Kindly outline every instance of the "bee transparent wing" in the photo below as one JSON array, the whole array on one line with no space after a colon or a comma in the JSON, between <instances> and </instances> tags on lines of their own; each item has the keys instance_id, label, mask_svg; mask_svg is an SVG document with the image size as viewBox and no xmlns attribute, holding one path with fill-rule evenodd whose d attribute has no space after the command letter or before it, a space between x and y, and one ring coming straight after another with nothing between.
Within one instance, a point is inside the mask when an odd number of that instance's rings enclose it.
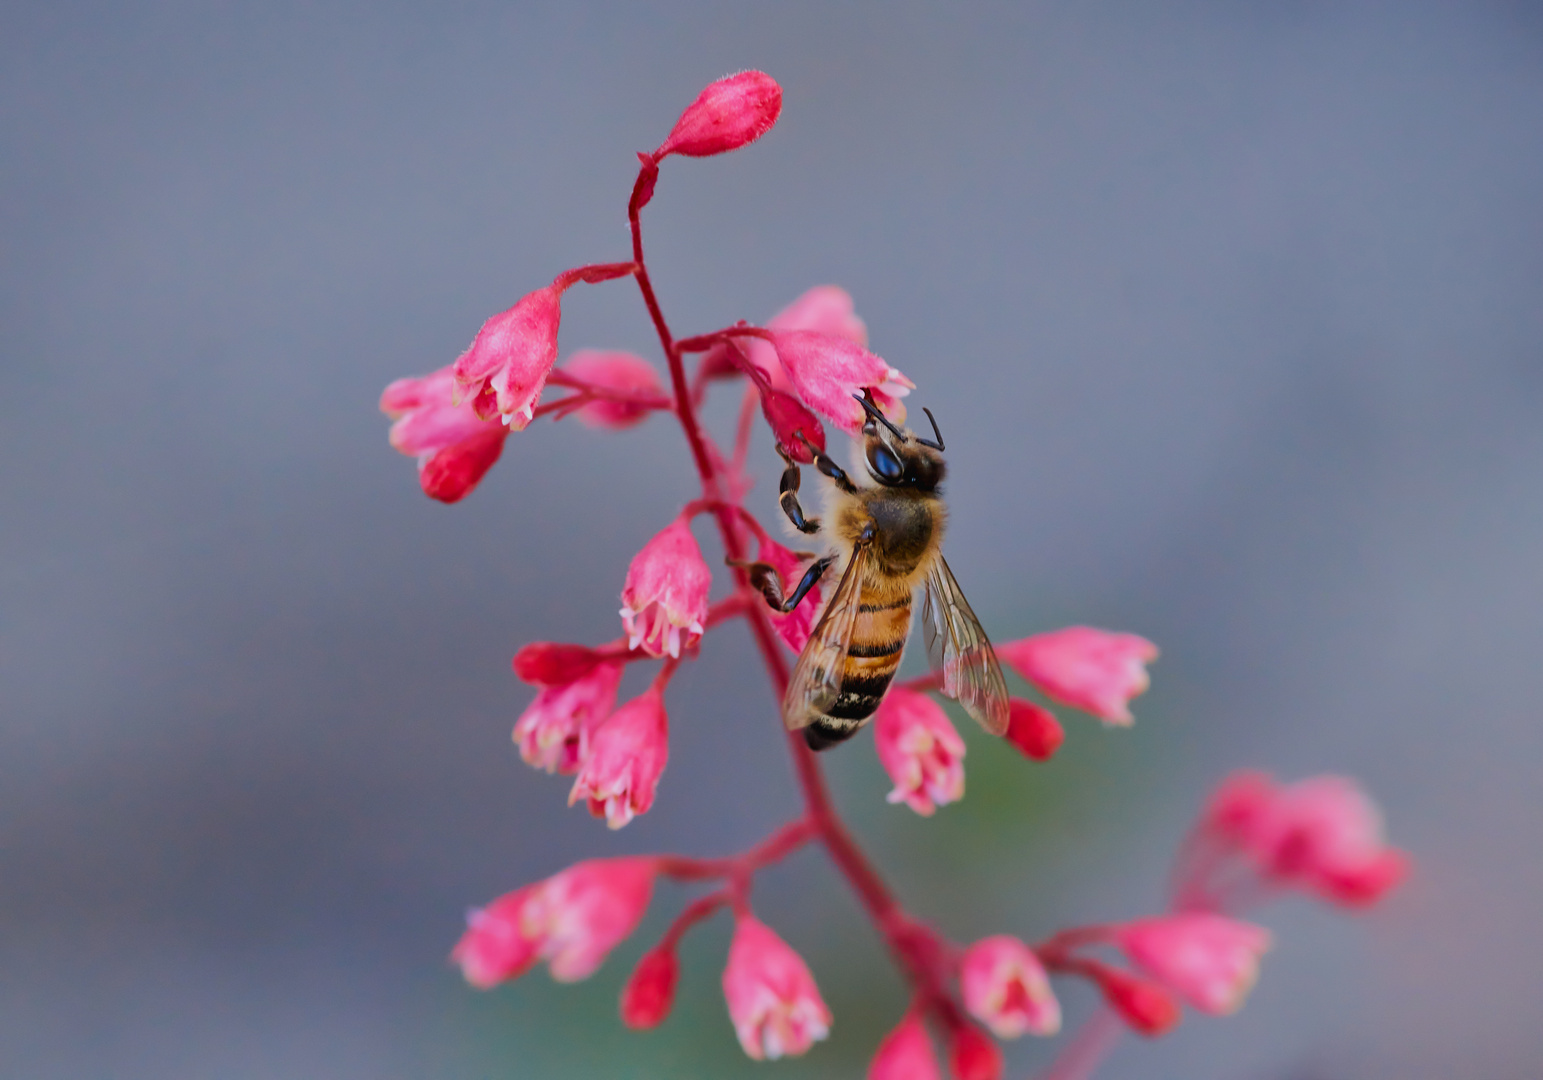
<instances>
[{"instance_id":1,"label":"bee transparent wing","mask_svg":"<svg viewBox=\"0 0 1543 1080\"><path fill-rule=\"evenodd\" d=\"M959 701L969 715L994 736L1004 734L1008 725L1009 708L1006 684L993 648L943 558L939 556L928 575L922 617L925 641L930 662L943 676L943 694Z\"/></svg>"},{"instance_id":2,"label":"bee transparent wing","mask_svg":"<svg viewBox=\"0 0 1543 1080\"><path fill-rule=\"evenodd\" d=\"M867 545L855 547L840 581L795 665L783 701L783 719L788 730L796 730L807 726L815 714L824 713L834 704L840 692L843 670L860 606L862 571Z\"/></svg>"}]
</instances>

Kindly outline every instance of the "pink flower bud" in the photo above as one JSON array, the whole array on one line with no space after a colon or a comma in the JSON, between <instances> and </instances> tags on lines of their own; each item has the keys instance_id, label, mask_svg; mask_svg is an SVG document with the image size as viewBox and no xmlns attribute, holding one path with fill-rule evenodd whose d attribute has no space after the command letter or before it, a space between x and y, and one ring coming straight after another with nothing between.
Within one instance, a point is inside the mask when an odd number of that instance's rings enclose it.
<instances>
[{"instance_id":1,"label":"pink flower bud","mask_svg":"<svg viewBox=\"0 0 1543 1080\"><path fill-rule=\"evenodd\" d=\"M534 642L520 649L512 660L513 671L522 681L541 686L563 686L583 677L602 661L602 655L583 645L547 642Z\"/></svg>"},{"instance_id":2,"label":"pink flower bud","mask_svg":"<svg viewBox=\"0 0 1543 1080\"><path fill-rule=\"evenodd\" d=\"M499 458L507 432L501 425L479 417L469 403L453 404L455 385L451 367L446 367L425 377L397 379L384 390L380 402L381 410L394 419L389 438L395 449L418 458L420 483L425 493L442 502L454 503L468 494Z\"/></svg>"},{"instance_id":3,"label":"pink flower bud","mask_svg":"<svg viewBox=\"0 0 1543 1080\"><path fill-rule=\"evenodd\" d=\"M780 331L773 336L776 353L792 387L805 404L851 434L859 434L867 415L855 396L869 389L882 411L897 423L904 422L905 410L899 399L909 393L915 384L880 358L854 342L831 334L812 331Z\"/></svg>"},{"instance_id":4,"label":"pink flower bud","mask_svg":"<svg viewBox=\"0 0 1543 1080\"><path fill-rule=\"evenodd\" d=\"M1310 891L1332 902L1360 907L1375 902L1400 882L1407 872L1407 857L1384 844L1382 818L1376 806L1353 779L1323 774L1277 789L1252 820L1244 845L1267 875Z\"/></svg>"},{"instance_id":5,"label":"pink flower bud","mask_svg":"<svg viewBox=\"0 0 1543 1080\"><path fill-rule=\"evenodd\" d=\"M784 614L774 611L768 612L773 627L794 652L801 652L807 642L820 610L822 599L821 585L816 585L806 595L804 600L791 612ZM808 560L801 560L792 552L768 537L759 546L759 559L775 568L784 583L785 591L792 592L809 565Z\"/></svg>"},{"instance_id":6,"label":"pink flower bud","mask_svg":"<svg viewBox=\"0 0 1543 1080\"><path fill-rule=\"evenodd\" d=\"M652 687L617 710L589 734L589 752L581 766L569 799L569 806L584 797L593 816L604 816L610 829L620 829L636 816L649 810L668 757L668 724L660 691Z\"/></svg>"},{"instance_id":7,"label":"pink flower bud","mask_svg":"<svg viewBox=\"0 0 1543 1080\"><path fill-rule=\"evenodd\" d=\"M826 446L825 432L819 420L793 394L767 387L761 394L762 411L779 447L795 460L803 464L813 464L814 457L804 439L822 453Z\"/></svg>"},{"instance_id":8,"label":"pink flower bud","mask_svg":"<svg viewBox=\"0 0 1543 1080\"><path fill-rule=\"evenodd\" d=\"M518 720L512 732L524 762L551 773L570 774L576 771L587 756L591 734L610 715L622 675L622 664L604 663L567 685L543 687Z\"/></svg>"},{"instance_id":9,"label":"pink flower bud","mask_svg":"<svg viewBox=\"0 0 1543 1080\"><path fill-rule=\"evenodd\" d=\"M886 1036L879 1046L868 1070L867 1080L941 1080L941 1072L929 1037L919 1015L914 1011L908 1013L898 1026Z\"/></svg>"},{"instance_id":10,"label":"pink flower bud","mask_svg":"<svg viewBox=\"0 0 1543 1080\"><path fill-rule=\"evenodd\" d=\"M1156 646L1137 635L1108 632L1086 627L1070 627L1062 630L1033 636L996 647L999 658L1052 699L1090 713L1111 724L1128 725L1134 721L1128 707L1129 700L1147 689L1150 682L1144 665L1158 657Z\"/></svg>"},{"instance_id":11,"label":"pink flower bud","mask_svg":"<svg viewBox=\"0 0 1543 1080\"><path fill-rule=\"evenodd\" d=\"M929 817L938 806L957 801L964 793L963 757L966 751L965 744L941 707L928 695L892 685L879 707L875 720L875 746L881 762L896 786L887 797L890 803L904 802L917 813Z\"/></svg>"},{"instance_id":12,"label":"pink flower bud","mask_svg":"<svg viewBox=\"0 0 1543 1080\"><path fill-rule=\"evenodd\" d=\"M667 1017L672 1008L679 975L679 961L672 946L660 946L644 954L623 990L620 1007L622 1019L628 1027L639 1030L656 1027Z\"/></svg>"},{"instance_id":13,"label":"pink flower bud","mask_svg":"<svg viewBox=\"0 0 1543 1080\"><path fill-rule=\"evenodd\" d=\"M656 535L631 561L621 596L623 606L620 611L631 648L641 648L651 655L679 657L683 648L691 648L704 632L711 575L687 521L680 518Z\"/></svg>"},{"instance_id":14,"label":"pink flower bud","mask_svg":"<svg viewBox=\"0 0 1543 1080\"><path fill-rule=\"evenodd\" d=\"M521 974L538 959L547 961L552 976L559 981L576 981L592 974L612 948L628 936L645 913L651 894L655 870L653 859L627 857L584 861L543 881L508 894L468 916L468 928L451 954L452 961L460 964L467 981L483 989Z\"/></svg>"},{"instance_id":15,"label":"pink flower bud","mask_svg":"<svg viewBox=\"0 0 1543 1080\"><path fill-rule=\"evenodd\" d=\"M1003 1070L1003 1059L1000 1050L990 1038L971 1025L962 1024L951 1033L950 1057L950 1068L955 1080L999 1080Z\"/></svg>"},{"instance_id":16,"label":"pink flower bud","mask_svg":"<svg viewBox=\"0 0 1543 1080\"><path fill-rule=\"evenodd\" d=\"M580 350L572 354L561 370L569 375L606 390L640 394L663 394L663 387L656 369L645 360L631 353L619 351ZM600 400L581 407L577 413L578 418L591 427L621 430L635 425L651 411L647 406L622 401Z\"/></svg>"},{"instance_id":17,"label":"pink flower bud","mask_svg":"<svg viewBox=\"0 0 1543 1080\"><path fill-rule=\"evenodd\" d=\"M1240 846L1251 846L1264 816L1279 796L1279 785L1266 773L1254 770L1240 770L1228 776L1213 793L1202 815L1202 823L1206 828Z\"/></svg>"},{"instance_id":18,"label":"pink flower bud","mask_svg":"<svg viewBox=\"0 0 1543 1080\"><path fill-rule=\"evenodd\" d=\"M1064 730L1054 715L1047 709L1023 699L1011 698L1010 704L1009 726L1005 737L1026 756L1037 761L1045 761L1052 757L1064 740Z\"/></svg>"},{"instance_id":19,"label":"pink flower bud","mask_svg":"<svg viewBox=\"0 0 1543 1080\"><path fill-rule=\"evenodd\" d=\"M866 324L855 312L853 299L847 291L833 284L811 288L767 321L765 328L772 331L814 331L842 338L866 349L869 340ZM776 389L790 392L791 386L772 343L759 337L744 339L749 361L766 374Z\"/></svg>"},{"instance_id":20,"label":"pink flower bud","mask_svg":"<svg viewBox=\"0 0 1543 1080\"><path fill-rule=\"evenodd\" d=\"M452 366L463 399L469 400L477 415L484 418L500 417L512 430L522 430L529 424L557 355L561 288L556 283L529 293L508 310L488 318L471 345Z\"/></svg>"},{"instance_id":21,"label":"pink flower bud","mask_svg":"<svg viewBox=\"0 0 1543 1080\"><path fill-rule=\"evenodd\" d=\"M1126 925L1120 932L1120 943L1132 962L1200 1010L1219 1016L1237 1011L1257 978L1259 958L1271 945L1271 934L1259 926L1208 913L1188 913L1139 920Z\"/></svg>"},{"instance_id":22,"label":"pink flower bud","mask_svg":"<svg viewBox=\"0 0 1543 1080\"><path fill-rule=\"evenodd\" d=\"M1182 1014L1179 1004L1168 991L1160 985L1100 964L1092 973L1106 1001L1134 1031L1148 1037L1157 1037L1167 1033L1181 1021Z\"/></svg>"},{"instance_id":23,"label":"pink flower bud","mask_svg":"<svg viewBox=\"0 0 1543 1080\"><path fill-rule=\"evenodd\" d=\"M826 1038L832 1018L803 959L770 929L750 915L740 915L738 919L722 983L728 1009L742 1048L753 1059L777 1059L785 1055L802 1055L814 1042Z\"/></svg>"},{"instance_id":24,"label":"pink flower bud","mask_svg":"<svg viewBox=\"0 0 1543 1080\"><path fill-rule=\"evenodd\" d=\"M782 89L769 75L751 70L721 79L707 86L684 112L665 141L652 156L656 161L670 154L703 157L735 150L754 141L771 129L781 112Z\"/></svg>"},{"instance_id":25,"label":"pink flower bud","mask_svg":"<svg viewBox=\"0 0 1543 1080\"><path fill-rule=\"evenodd\" d=\"M966 1008L1000 1039L1016 1038L1026 1033L1047 1036L1057 1034L1061 1025L1061 1011L1044 968L1033 952L1020 939L1007 935L998 935L976 942L966 952L960 965L960 985Z\"/></svg>"}]
</instances>

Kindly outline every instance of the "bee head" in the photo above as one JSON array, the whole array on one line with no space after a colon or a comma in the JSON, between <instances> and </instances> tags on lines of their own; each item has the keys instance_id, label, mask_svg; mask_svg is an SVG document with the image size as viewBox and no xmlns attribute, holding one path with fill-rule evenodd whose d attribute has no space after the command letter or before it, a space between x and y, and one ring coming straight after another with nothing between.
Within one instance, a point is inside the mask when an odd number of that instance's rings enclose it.
<instances>
[{"instance_id":1,"label":"bee head","mask_svg":"<svg viewBox=\"0 0 1543 1080\"><path fill-rule=\"evenodd\" d=\"M933 492L942 481L946 468L942 455L943 442L935 420L928 409L923 409L931 424L935 440L922 439L912 431L895 426L879 409L871 397L871 391L857 397L869 417L862 428L864 459L868 472L875 482L887 487L913 488L925 492Z\"/></svg>"}]
</instances>

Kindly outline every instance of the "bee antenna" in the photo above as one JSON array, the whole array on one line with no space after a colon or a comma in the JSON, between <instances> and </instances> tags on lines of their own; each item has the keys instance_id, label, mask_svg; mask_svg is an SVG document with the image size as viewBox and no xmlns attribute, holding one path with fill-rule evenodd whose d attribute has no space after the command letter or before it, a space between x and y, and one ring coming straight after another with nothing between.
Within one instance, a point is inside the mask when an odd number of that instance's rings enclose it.
<instances>
[{"instance_id":1,"label":"bee antenna","mask_svg":"<svg viewBox=\"0 0 1543 1080\"><path fill-rule=\"evenodd\" d=\"M942 438L935 419L928 408L924 407L923 411L927 416L932 427L936 438L936 442L919 438L917 440L920 444L941 451L945 450Z\"/></svg>"},{"instance_id":2,"label":"bee antenna","mask_svg":"<svg viewBox=\"0 0 1543 1080\"><path fill-rule=\"evenodd\" d=\"M864 388L863 394L852 395L860 403L870 418L882 424L902 442L908 441L906 435L889 420L878 408L872 399L870 388Z\"/></svg>"}]
</instances>

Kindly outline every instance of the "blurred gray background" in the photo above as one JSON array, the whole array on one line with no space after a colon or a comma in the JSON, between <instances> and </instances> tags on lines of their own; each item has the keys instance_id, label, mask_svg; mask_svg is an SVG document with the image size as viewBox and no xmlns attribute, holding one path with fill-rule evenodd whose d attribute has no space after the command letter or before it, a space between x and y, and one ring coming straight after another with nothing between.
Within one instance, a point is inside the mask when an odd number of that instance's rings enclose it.
<instances>
[{"instance_id":1,"label":"blurred gray background","mask_svg":"<svg viewBox=\"0 0 1543 1080\"><path fill-rule=\"evenodd\" d=\"M738 1052L716 984L729 929L721 918L690 937L678 1012L662 1030L632 1035L614 1017L623 975L687 894L664 885L646 925L589 983L556 987L542 971L489 995L470 991L444 961L466 908L582 857L651 850L722 854L764 835L798 805L771 701L742 628L716 633L671 690L672 757L653 812L616 835L564 803L568 784L522 766L508 732L528 697L507 662L526 640L608 640L627 559L694 491L679 432L662 420L621 436L542 422L514 438L484 487L453 509L424 499L374 405L385 382L449 363L485 318L569 265L626 257L624 205L636 165L706 81L746 66L769 70L786 88L784 119L763 143L725 159L669 162L644 225L662 302L681 333L769 315L813 283L852 291L877 351L914 378L950 444L954 570L997 639L1081 621L1145 634L1164 648L1134 730L1110 732L1071 714L1061 757L1037 767L970 731L969 796L928 821L893 806L867 737L827 758L839 802L911 907L961 938L1142 914L1159 904L1167 858L1210 785L1238 766L1361 776L1418 862L1414 881L1382 910L1350 918L1295 900L1261 914L1279 941L1245 1010L1227 1021L1194 1016L1161 1044L1123 1043L1103 1076L1267 1079L1537 1077L1543 976L1543 729L1537 695L1543 639L1543 23L1537 5L637 4L11 4L0 15L0 986L0 1075L35 1078L854 1076L905 1005L902 987L842 884L815 853L764 876L757 907L809 960L837 1017L832 1038L802 1061L759 1067ZM562 344L657 351L636 292L621 284L570 293ZM762 439L756 508L772 515L776 462ZM1011 1076L1041 1068L1055 1044L1012 1046ZM1092 1005L1082 986L1060 983L1073 1019ZM721 432L737 395L720 393L709 412Z\"/></svg>"}]
</instances>

